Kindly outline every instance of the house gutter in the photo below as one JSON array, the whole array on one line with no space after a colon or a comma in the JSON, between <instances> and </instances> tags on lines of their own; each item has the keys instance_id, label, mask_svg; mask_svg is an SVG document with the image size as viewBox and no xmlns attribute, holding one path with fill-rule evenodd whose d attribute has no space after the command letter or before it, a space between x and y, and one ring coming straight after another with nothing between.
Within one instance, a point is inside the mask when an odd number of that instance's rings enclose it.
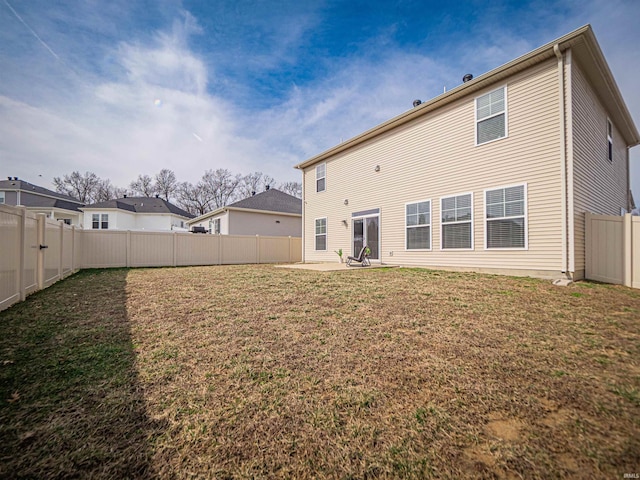
<instances>
[{"instance_id":1,"label":"house gutter","mask_svg":"<svg viewBox=\"0 0 640 480\"><path fill-rule=\"evenodd\" d=\"M565 103L564 59L564 57L560 49L559 44L555 44L553 50L557 58L559 91L560 115L560 130L561 146L560 150L561 164L561 186L562 206L561 210L562 226L561 232L562 244L562 256L561 271L566 274L568 270L567 219L567 169L566 146Z\"/></svg>"}]
</instances>

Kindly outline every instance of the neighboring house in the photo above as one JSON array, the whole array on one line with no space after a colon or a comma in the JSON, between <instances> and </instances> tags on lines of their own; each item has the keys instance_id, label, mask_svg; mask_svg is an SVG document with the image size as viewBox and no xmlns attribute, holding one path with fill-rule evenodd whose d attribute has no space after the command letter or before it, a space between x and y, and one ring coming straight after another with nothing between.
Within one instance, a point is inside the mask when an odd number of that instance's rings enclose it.
<instances>
[{"instance_id":1,"label":"neighboring house","mask_svg":"<svg viewBox=\"0 0 640 480\"><path fill-rule=\"evenodd\" d=\"M191 219L193 215L163 199L156 197L126 197L97 203L83 207L85 229L120 230L143 230L156 231L179 230L186 228L186 222Z\"/></svg>"},{"instance_id":2,"label":"neighboring house","mask_svg":"<svg viewBox=\"0 0 640 480\"><path fill-rule=\"evenodd\" d=\"M372 260L394 265L407 265L560 278L583 279L585 267L584 212L617 215L632 208L629 186L629 148L640 143L639 135L590 26L586 26L474 79L469 79L457 87L355 137L295 166L303 171L303 260L307 262L335 261L337 248L356 256L363 244L369 244Z\"/></svg>"},{"instance_id":3,"label":"neighboring house","mask_svg":"<svg viewBox=\"0 0 640 480\"><path fill-rule=\"evenodd\" d=\"M283 236L301 237L302 231L302 200L275 189L267 188L264 192L257 194L193 219L186 223L192 228L199 227L213 234Z\"/></svg>"},{"instance_id":4,"label":"neighboring house","mask_svg":"<svg viewBox=\"0 0 640 480\"><path fill-rule=\"evenodd\" d=\"M35 213L44 213L48 218L65 221L64 223L72 225L81 225L82 221L82 212L78 209L84 205L80 200L30 183L15 177L7 177L7 180L0 180L0 204L4 204L16 206L24 206L29 211Z\"/></svg>"}]
</instances>

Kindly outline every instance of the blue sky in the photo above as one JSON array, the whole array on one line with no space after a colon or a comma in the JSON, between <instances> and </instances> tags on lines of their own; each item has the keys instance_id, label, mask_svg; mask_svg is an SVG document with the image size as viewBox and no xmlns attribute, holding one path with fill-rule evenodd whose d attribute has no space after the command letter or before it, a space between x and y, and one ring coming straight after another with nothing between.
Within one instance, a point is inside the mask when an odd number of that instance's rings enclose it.
<instances>
[{"instance_id":1,"label":"blue sky","mask_svg":"<svg viewBox=\"0 0 640 480\"><path fill-rule=\"evenodd\" d=\"M301 180L292 166L412 107L413 99L427 100L460 84L464 73L480 75L590 22L635 121L640 125L640 27L640 0L488 1L284 1L54 0L0 0L0 176L13 175L48 187L53 177L76 170L93 172L123 187L140 174L153 175L164 167L175 171L179 180L196 182L207 169L224 168L243 174L260 170L281 181ZM632 150L632 188L640 199L640 146Z\"/></svg>"}]
</instances>

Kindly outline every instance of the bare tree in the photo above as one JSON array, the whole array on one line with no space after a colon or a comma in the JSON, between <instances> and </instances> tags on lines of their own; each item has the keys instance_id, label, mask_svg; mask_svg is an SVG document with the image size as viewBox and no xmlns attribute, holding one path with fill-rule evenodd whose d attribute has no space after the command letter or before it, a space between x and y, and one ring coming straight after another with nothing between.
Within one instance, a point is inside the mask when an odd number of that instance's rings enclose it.
<instances>
[{"instance_id":1,"label":"bare tree","mask_svg":"<svg viewBox=\"0 0 640 480\"><path fill-rule=\"evenodd\" d=\"M272 186L275 184L275 179L261 172L255 172L243 176L239 185L238 186L236 197L239 199L247 198L255 193L261 192L265 190L267 185Z\"/></svg>"},{"instance_id":2,"label":"bare tree","mask_svg":"<svg viewBox=\"0 0 640 480\"><path fill-rule=\"evenodd\" d=\"M211 200L211 205L214 209L222 207L228 204L230 200L236 192L236 190L241 180L240 174L232 174L228 169L218 169L216 170L207 170L203 176L201 182Z\"/></svg>"},{"instance_id":3,"label":"bare tree","mask_svg":"<svg viewBox=\"0 0 640 480\"><path fill-rule=\"evenodd\" d=\"M95 173L89 172L82 174L77 170L68 175L66 174L61 177L54 177L53 183L57 192L69 195L77 199L86 204L95 203L99 187L101 180Z\"/></svg>"},{"instance_id":4,"label":"bare tree","mask_svg":"<svg viewBox=\"0 0 640 480\"><path fill-rule=\"evenodd\" d=\"M177 202L178 206L192 214L198 216L208 212L212 210L211 205L211 197L206 187L200 181L198 184L194 185L188 182L185 182L178 184L176 192Z\"/></svg>"},{"instance_id":5,"label":"bare tree","mask_svg":"<svg viewBox=\"0 0 640 480\"><path fill-rule=\"evenodd\" d=\"M140 174L136 180L130 183L130 188L136 196L137 195L147 197L152 197L156 192L155 187L153 183L153 179L148 175L144 175Z\"/></svg>"},{"instance_id":6,"label":"bare tree","mask_svg":"<svg viewBox=\"0 0 640 480\"><path fill-rule=\"evenodd\" d=\"M278 186L278 189L283 192L298 198L302 198L302 184L299 182L284 182Z\"/></svg>"},{"instance_id":7,"label":"bare tree","mask_svg":"<svg viewBox=\"0 0 640 480\"><path fill-rule=\"evenodd\" d=\"M176 195L179 186L174 172L168 169L162 169L155 177L155 190L157 194L158 194L167 201L168 201Z\"/></svg>"},{"instance_id":8,"label":"bare tree","mask_svg":"<svg viewBox=\"0 0 640 480\"><path fill-rule=\"evenodd\" d=\"M112 185L109 179L101 180L100 181L96 191L95 198L95 202L99 202L106 201L114 199L121 198L126 194L126 190Z\"/></svg>"}]
</instances>

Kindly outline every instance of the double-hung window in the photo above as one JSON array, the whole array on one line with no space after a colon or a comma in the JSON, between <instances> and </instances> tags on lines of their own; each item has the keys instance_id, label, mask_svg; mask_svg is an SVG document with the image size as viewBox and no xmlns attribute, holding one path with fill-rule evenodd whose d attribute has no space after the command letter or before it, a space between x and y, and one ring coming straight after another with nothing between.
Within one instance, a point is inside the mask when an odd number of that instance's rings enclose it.
<instances>
[{"instance_id":1,"label":"double-hung window","mask_svg":"<svg viewBox=\"0 0 640 480\"><path fill-rule=\"evenodd\" d=\"M216 218L218 219L213 219L209 221L209 233L215 234L219 234L221 233L220 224L220 218Z\"/></svg>"},{"instance_id":2,"label":"double-hung window","mask_svg":"<svg viewBox=\"0 0 640 480\"><path fill-rule=\"evenodd\" d=\"M470 193L454 196L441 198L441 249L473 249L473 219L472 213L473 195Z\"/></svg>"},{"instance_id":3,"label":"double-hung window","mask_svg":"<svg viewBox=\"0 0 640 480\"><path fill-rule=\"evenodd\" d=\"M422 249L426 250L431 249L431 201L427 200L419 202L406 204L405 208L406 228L406 250L418 249Z\"/></svg>"},{"instance_id":4,"label":"double-hung window","mask_svg":"<svg viewBox=\"0 0 640 480\"><path fill-rule=\"evenodd\" d=\"M608 153L608 159L611 163L613 160L613 130L611 121L607 119L607 131Z\"/></svg>"},{"instance_id":5,"label":"double-hung window","mask_svg":"<svg viewBox=\"0 0 640 480\"><path fill-rule=\"evenodd\" d=\"M506 110L507 106L506 85L491 92L476 98L476 145L478 145L502 138L507 136L507 119Z\"/></svg>"},{"instance_id":6,"label":"double-hung window","mask_svg":"<svg viewBox=\"0 0 640 480\"><path fill-rule=\"evenodd\" d=\"M519 248L523 249L527 247L526 228L526 185L518 185L485 191L486 249Z\"/></svg>"},{"instance_id":7,"label":"double-hung window","mask_svg":"<svg viewBox=\"0 0 640 480\"><path fill-rule=\"evenodd\" d=\"M323 251L327 250L327 218L320 218L315 220L315 251Z\"/></svg>"},{"instance_id":8,"label":"double-hung window","mask_svg":"<svg viewBox=\"0 0 640 480\"><path fill-rule=\"evenodd\" d=\"M109 221L108 214L92 214L92 229L108 229L109 227Z\"/></svg>"},{"instance_id":9,"label":"double-hung window","mask_svg":"<svg viewBox=\"0 0 640 480\"><path fill-rule=\"evenodd\" d=\"M326 164L324 163L316 166L316 191L321 192L325 191L326 187Z\"/></svg>"},{"instance_id":10,"label":"double-hung window","mask_svg":"<svg viewBox=\"0 0 640 480\"><path fill-rule=\"evenodd\" d=\"M0 204L4 204L5 202L5 193L4 191L0 191Z\"/></svg>"}]
</instances>

